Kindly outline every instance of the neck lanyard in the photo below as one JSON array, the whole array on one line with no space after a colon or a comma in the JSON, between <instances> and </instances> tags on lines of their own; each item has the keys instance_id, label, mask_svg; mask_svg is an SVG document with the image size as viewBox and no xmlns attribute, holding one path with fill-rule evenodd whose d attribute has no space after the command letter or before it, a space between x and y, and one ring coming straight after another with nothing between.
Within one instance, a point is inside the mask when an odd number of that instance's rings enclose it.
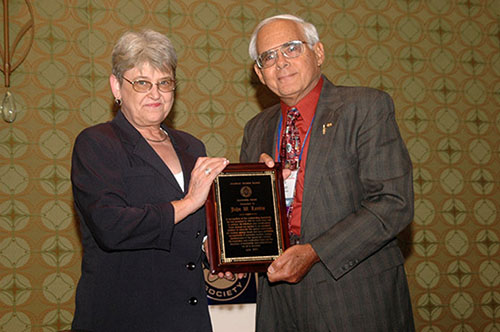
<instances>
[{"instance_id":1,"label":"neck lanyard","mask_svg":"<svg viewBox=\"0 0 500 332\"><path fill-rule=\"evenodd\" d=\"M280 158L281 142L282 137L281 132L283 120L283 113L280 118L279 127L278 125L277 142L277 149L276 147L277 152L276 154L278 158L278 162L281 162ZM302 143L301 150L299 156L299 165L302 158L302 156L304 149L305 143L307 140L313 123L316 115L316 113L315 113L311 122L309 126L305 137L303 142Z\"/></svg>"}]
</instances>

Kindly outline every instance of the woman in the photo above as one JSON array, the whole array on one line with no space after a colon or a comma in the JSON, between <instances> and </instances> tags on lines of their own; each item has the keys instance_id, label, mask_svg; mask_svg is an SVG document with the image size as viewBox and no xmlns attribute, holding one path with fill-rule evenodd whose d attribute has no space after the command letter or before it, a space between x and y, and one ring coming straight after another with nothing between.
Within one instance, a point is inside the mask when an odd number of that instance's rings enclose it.
<instances>
[{"instance_id":1,"label":"woman","mask_svg":"<svg viewBox=\"0 0 500 332\"><path fill-rule=\"evenodd\" d=\"M169 128L162 124L171 109L174 99L176 59L175 51L169 39L155 31L148 30L141 32L126 32L113 48L110 84L114 97L120 107L113 121L87 128L77 137L73 153L71 177L76 211L79 215L83 248L82 275L77 287L75 316L71 327L76 330L97 331L212 331L204 285L201 247L205 232L205 216L203 208L212 180L229 162L224 158L206 158L204 145L190 134Z\"/></svg>"}]
</instances>

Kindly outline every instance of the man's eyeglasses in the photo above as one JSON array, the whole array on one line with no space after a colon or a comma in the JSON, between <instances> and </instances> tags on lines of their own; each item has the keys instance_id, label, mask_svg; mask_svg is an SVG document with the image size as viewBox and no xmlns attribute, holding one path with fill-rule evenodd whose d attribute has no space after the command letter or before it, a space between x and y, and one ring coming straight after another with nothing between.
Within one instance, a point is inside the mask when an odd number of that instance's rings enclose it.
<instances>
[{"instance_id":1,"label":"man's eyeglasses","mask_svg":"<svg viewBox=\"0 0 500 332\"><path fill-rule=\"evenodd\" d=\"M273 49L266 51L259 55L256 61L258 67L262 69L263 68L267 68L273 66L276 62L278 56L277 51L278 53L278 49L284 57L289 58L294 58L298 57L304 53L305 47L306 42L298 40L293 40L295 41L290 41L279 46Z\"/></svg>"},{"instance_id":2,"label":"man's eyeglasses","mask_svg":"<svg viewBox=\"0 0 500 332\"><path fill-rule=\"evenodd\" d=\"M165 79L160 81L156 83L153 83L149 81L140 79L140 80L131 81L124 77L122 77L124 80L130 83L135 91L141 93L145 93L151 90L154 84L158 87L159 91L164 92L170 92L174 90L175 90L175 80L171 79Z\"/></svg>"}]
</instances>

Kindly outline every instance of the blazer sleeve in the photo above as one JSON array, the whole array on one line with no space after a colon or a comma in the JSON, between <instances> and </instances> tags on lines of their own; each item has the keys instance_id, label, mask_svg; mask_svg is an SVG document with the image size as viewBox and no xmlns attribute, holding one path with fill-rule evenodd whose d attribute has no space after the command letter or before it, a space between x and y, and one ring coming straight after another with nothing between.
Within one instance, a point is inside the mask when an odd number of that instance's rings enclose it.
<instances>
[{"instance_id":1,"label":"blazer sleeve","mask_svg":"<svg viewBox=\"0 0 500 332\"><path fill-rule=\"evenodd\" d=\"M174 210L172 205L169 201L151 203L145 202L150 198L160 193L149 193L141 188L148 188L156 178L149 167L133 167L127 159L127 153L109 125L103 125L84 130L76 139L73 151L71 173L71 177L75 207L80 217L80 222L86 225L101 248L108 251L158 248L168 250L174 226ZM132 201L131 195L144 196L144 202ZM131 192L134 188L134 182L137 192Z\"/></svg>"},{"instance_id":2,"label":"blazer sleeve","mask_svg":"<svg viewBox=\"0 0 500 332\"><path fill-rule=\"evenodd\" d=\"M350 193L343 197L351 197L352 203L337 200L335 192L324 191L330 199L330 209L345 209L345 217L310 242L323 262L335 278L339 278L362 262L375 255L396 238L398 234L412 221L414 208L412 167L408 152L400 135L395 118L393 101L386 93L368 88L363 95L358 95L346 102L348 108L345 115L351 120L343 124L351 126L346 130L345 148L357 159L353 179L345 179L345 174L332 178L336 183ZM387 262L386 266L396 262ZM379 266L384 264L378 261ZM389 261L390 255L386 255Z\"/></svg>"}]
</instances>

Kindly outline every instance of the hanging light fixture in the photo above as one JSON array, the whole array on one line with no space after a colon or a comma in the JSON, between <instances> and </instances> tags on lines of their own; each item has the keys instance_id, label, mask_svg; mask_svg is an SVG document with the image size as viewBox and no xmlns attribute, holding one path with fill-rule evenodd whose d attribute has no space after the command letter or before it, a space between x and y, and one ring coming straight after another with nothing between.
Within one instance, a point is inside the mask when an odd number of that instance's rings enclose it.
<instances>
[{"instance_id":1,"label":"hanging light fixture","mask_svg":"<svg viewBox=\"0 0 500 332\"><path fill-rule=\"evenodd\" d=\"M10 76L19 66L25 59L32 45L34 37L34 19L32 6L29 0L25 0L30 16L29 21L23 25L16 37L12 46L12 50L10 50L9 12L8 7L8 0L3 0L3 17L4 43L3 52L0 50L3 60L3 65L0 69L4 74L5 80L5 86L7 90L3 98L0 108L1 114L4 121L11 123L15 121L18 112L16 106L13 94L9 91L10 83ZM30 30L30 38L29 45L20 56L18 61L15 63L11 63L17 47L21 40Z\"/></svg>"}]
</instances>

